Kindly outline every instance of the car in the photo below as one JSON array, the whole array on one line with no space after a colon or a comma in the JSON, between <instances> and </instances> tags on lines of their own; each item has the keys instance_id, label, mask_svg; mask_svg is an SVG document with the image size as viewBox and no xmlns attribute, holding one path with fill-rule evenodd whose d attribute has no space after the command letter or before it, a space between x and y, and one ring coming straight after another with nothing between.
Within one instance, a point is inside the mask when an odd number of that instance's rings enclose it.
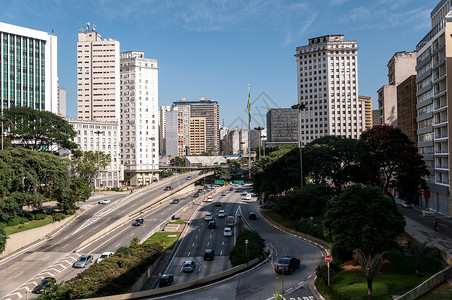
<instances>
[{"instance_id":1,"label":"car","mask_svg":"<svg viewBox=\"0 0 452 300\"><path fill-rule=\"evenodd\" d=\"M199 194L203 192L203 189L198 189L197 192Z\"/></svg>"},{"instance_id":2,"label":"car","mask_svg":"<svg viewBox=\"0 0 452 300\"><path fill-rule=\"evenodd\" d=\"M193 272L195 268L196 265L194 261L190 260L188 260L184 262L184 265L182 269L183 272Z\"/></svg>"},{"instance_id":3,"label":"car","mask_svg":"<svg viewBox=\"0 0 452 300\"><path fill-rule=\"evenodd\" d=\"M132 225L133 226L140 226L144 223L144 219L143 218L140 218L136 219Z\"/></svg>"},{"instance_id":4,"label":"car","mask_svg":"<svg viewBox=\"0 0 452 300\"><path fill-rule=\"evenodd\" d=\"M113 252L104 252L104 254L103 252L95 262L96 263L98 263L114 254Z\"/></svg>"},{"instance_id":5,"label":"car","mask_svg":"<svg viewBox=\"0 0 452 300\"><path fill-rule=\"evenodd\" d=\"M247 200L251 200L252 198L252 196L249 192L247 195L246 193L245 199Z\"/></svg>"},{"instance_id":6,"label":"car","mask_svg":"<svg viewBox=\"0 0 452 300\"><path fill-rule=\"evenodd\" d=\"M162 275L159 281L159 287L162 287L169 286L173 283L174 279L173 275L171 274L166 274Z\"/></svg>"},{"instance_id":7,"label":"car","mask_svg":"<svg viewBox=\"0 0 452 300\"><path fill-rule=\"evenodd\" d=\"M207 213L204 218L205 221L212 221L213 220L213 216L212 213Z\"/></svg>"},{"instance_id":8,"label":"car","mask_svg":"<svg viewBox=\"0 0 452 300\"><path fill-rule=\"evenodd\" d=\"M291 274L297 269L300 267L300 260L294 257L286 256L282 256L284 257L279 258L275 264L274 267L275 272L279 274Z\"/></svg>"},{"instance_id":9,"label":"car","mask_svg":"<svg viewBox=\"0 0 452 300\"><path fill-rule=\"evenodd\" d=\"M172 204L178 204L179 203L179 199L177 198L176 198L172 200L171 203Z\"/></svg>"},{"instance_id":10,"label":"car","mask_svg":"<svg viewBox=\"0 0 452 300\"><path fill-rule=\"evenodd\" d=\"M206 249L204 252L204 260L213 260L214 258L214 250L212 249Z\"/></svg>"},{"instance_id":11,"label":"car","mask_svg":"<svg viewBox=\"0 0 452 300\"><path fill-rule=\"evenodd\" d=\"M169 191L173 189L170 185L168 186L166 186L164 190L167 191Z\"/></svg>"},{"instance_id":12,"label":"car","mask_svg":"<svg viewBox=\"0 0 452 300\"><path fill-rule=\"evenodd\" d=\"M226 194L227 193L223 192L222 191L221 196L226 196Z\"/></svg>"},{"instance_id":13,"label":"car","mask_svg":"<svg viewBox=\"0 0 452 300\"><path fill-rule=\"evenodd\" d=\"M226 220L226 226L230 227L234 227L235 221L234 216L228 216Z\"/></svg>"},{"instance_id":14,"label":"car","mask_svg":"<svg viewBox=\"0 0 452 300\"><path fill-rule=\"evenodd\" d=\"M216 227L216 222L212 220L213 221L209 221L208 225L208 229L215 229Z\"/></svg>"},{"instance_id":15,"label":"car","mask_svg":"<svg viewBox=\"0 0 452 300\"><path fill-rule=\"evenodd\" d=\"M199 197L199 193L195 193L195 195L194 193L192 197L194 198L198 198Z\"/></svg>"},{"instance_id":16,"label":"car","mask_svg":"<svg viewBox=\"0 0 452 300\"><path fill-rule=\"evenodd\" d=\"M226 217L226 213L225 210L219 210L218 213L218 217L221 218L225 218Z\"/></svg>"},{"instance_id":17,"label":"car","mask_svg":"<svg viewBox=\"0 0 452 300\"><path fill-rule=\"evenodd\" d=\"M232 237L233 233L232 235L232 229L229 227L225 227L224 230L224 237Z\"/></svg>"},{"instance_id":18,"label":"car","mask_svg":"<svg viewBox=\"0 0 452 300\"><path fill-rule=\"evenodd\" d=\"M73 267L76 268L85 268L88 264L92 262L93 258L93 256L88 254L89 255L81 255L77 261L75 263L74 261Z\"/></svg>"},{"instance_id":19,"label":"car","mask_svg":"<svg viewBox=\"0 0 452 300\"><path fill-rule=\"evenodd\" d=\"M32 291L32 293L39 294L44 293L47 291L51 291L52 288L56 281L53 277L46 277L41 280L41 281Z\"/></svg>"},{"instance_id":20,"label":"car","mask_svg":"<svg viewBox=\"0 0 452 300\"><path fill-rule=\"evenodd\" d=\"M205 201L210 202L214 201L213 200L213 196L212 195L208 195Z\"/></svg>"},{"instance_id":21,"label":"car","mask_svg":"<svg viewBox=\"0 0 452 300\"><path fill-rule=\"evenodd\" d=\"M191 176L189 176L185 179L187 180L191 180Z\"/></svg>"},{"instance_id":22,"label":"car","mask_svg":"<svg viewBox=\"0 0 452 300\"><path fill-rule=\"evenodd\" d=\"M234 189L235 188L231 187L230 186L229 191L234 191Z\"/></svg>"},{"instance_id":23,"label":"car","mask_svg":"<svg viewBox=\"0 0 452 300\"><path fill-rule=\"evenodd\" d=\"M202 170L199 172L199 176L200 175L204 174L204 170Z\"/></svg>"},{"instance_id":24,"label":"car","mask_svg":"<svg viewBox=\"0 0 452 300\"><path fill-rule=\"evenodd\" d=\"M248 216L250 218L248 219L252 219L255 220L256 218L256 213L252 212L250 212Z\"/></svg>"},{"instance_id":25,"label":"car","mask_svg":"<svg viewBox=\"0 0 452 300\"><path fill-rule=\"evenodd\" d=\"M401 207L408 208L413 208L414 205L410 202L408 201L402 201L401 205L403 206Z\"/></svg>"},{"instance_id":26,"label":"car","mask_svg":"<svg viewBox=\"0 0 452 300\"><path fill-rule=\"evenodd\" d=\"M222 203L221 205L221 202L217 201L217 203L216 201L214 205L217 207L221 207Z\"/></svg>"},{"instance_id":27,"label":"car","mask_svg":"<svg viewBox=\"0 0 452 300\"><path fill-rule=\"evenodd\" d=\"M98 204L109 204L110 203L110 199L105 199L103 200L98 202Z\"/></svg>"}]
</instances>

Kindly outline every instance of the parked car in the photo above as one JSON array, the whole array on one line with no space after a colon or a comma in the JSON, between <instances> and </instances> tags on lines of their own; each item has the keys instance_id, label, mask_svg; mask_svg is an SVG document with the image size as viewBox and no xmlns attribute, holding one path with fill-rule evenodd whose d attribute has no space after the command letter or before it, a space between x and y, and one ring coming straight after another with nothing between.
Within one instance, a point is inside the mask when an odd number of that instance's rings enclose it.
<instances>
[{"instance_id":1,"label":"parked car","mask_svg":"<svg viewBox=\"0 0 452 300\"><path fill-rule=\"evenodd\" d=\"M166 186L164 190L167 191L169 191L173 189L170 185L168 186Z\"/></svg>"},{"instance_id":2,"label":"parked car","mask_svg":"<svg viewBox=\"0 0 452 300\"><path fill-rule=\"evenodd\" d=\"M213 215L211 213L207 213L205 216L204 220L207 221L212 221L213 219Z\"/></svg>"},{"instance_id":3,"label":"parked car","mask_svg":"<svg viewBox=\"0 0 452 300\"><path fill-rule=\"evenodd\" d=\"M95 263L99 263L100 262L106 258L107 258L114 254L113 252L105 252L103 253L99 256L99 257L95 262Z\"/></svg>"},{"instance_id":4,"label":"parked car","mask_svg":"<svg viewBox=\"0 0 452 300\"><path fill-rule=\"evenodd\" d=\"M93 258L93 256L88 254L89 255L81 255L77 261L75 263L74 261L73 267L76 268L85 268L88 264L92 262Z\"/></svg>"},{"instance_id":5,"label":"parked car","mask_svg":"<svg viewBox=\"0 0 452 300\"><path fill-rule=\"evenodd\" d=\"M214 258L214 250L212 249L206 249L204 253L204 260L213 260Z\"/></svg>"},{"instance_id":6,"label":"parked car","mask_svg":"<svg viewBox=\"0 0 452 300\"><path fill-rule=\"evenodd\" d=\"M178 204L179 203L179 199L177 198L176 198L172 200L171 203L172 204Z\"/></svg>"},{"instance_id":7,"label":"parked car","mask_svg":"<svg viewBox=\"0 0 452 300\"><path fill-rule=\"evenodd\" d=\"M208 225L208 229L215 229L216 227L216 222L212 220L213 221L209 221Z\"/></svg>"},{"instance_id":8,"label":"parked car","mask_svg":"<svg viewBox=\"0 0 452 300\"><path fill-rule=\"evenodd\" d=\"M169 286L173 283L174 279L173 275L171 274L166 274L162 275L159 281L159 287L162 287Z\"/></svg>"},{"instance_id":9,"label":"parked car","mask_svg":"<svg viewBox=\"0 0 452 300\"><path fill-rule=\"evenodd\" d=\"M182 272L193 272L195 268L195 262L190 260L186 261L185 261L184 265L182 270L184 271Z\"/></svg>"},{"instance_id":10,"label":"parked car","mask_svg":"<svg viewBox=\"0 0 452 300\"><path fill-rule=\"evenodd\" d=\"M103 199L103 200L98 202L98 204L109 204L110 203L110 199Z\"/></svg>"},{"instance_id":11,"label":"parked car","mask_svg":"<svg viewBox=\"0 0 452 300\"><path fill-rule=\"evenodd\" d=\"M232 229L229 227L225 227L224 230L224 237L232 237Z\"/></svg>"},{"instance_id":12,"label":"parked car","mask_svg":"<svg viewBox=\"0 0 452 300\"><path fill-rule=\"evenodd\" d=\"M221 218L225 218L226 217L226 213L225 210L219 210L218 213L218 217Z\"/></svg>"},{"instance_id":13,"label":"parked car","mask_svg":"<svg viewBox=\"0 0 452 300\"><path fill-rule=\"evenodd\" d=\"M221 205L221 202L217 201L216 203L215 201L215 206L217 207L221 207L222 203Z\"/></svg>"},{"instance_id":14,"label":"parked car","mask_svg":"<svg viewBox=\"0 0 452 300\"><path fill-rule=\"evenodd\" d=\"M32 291L32 293L39 294L40 294L47 291L51 291L53 286L56 282L56 280L52 277L45 277L45 278L41 280L41 281Z\"/></svg>"},{"instance_id":15,"label":"parked car","mask_svg":"<svg viewBox=\"0 0 452 300\"><path fill-rule=\"evenodd\" d=\"M144 223L144 219L143 218L140 218L136 219L132 225L133 226L140 226Z\"/></svg>"},{"instance_id":16,"label":"parked car","mask_svg":"<svg viewBox=\"0 0 452 300\"><path fill-rule=\"evenodd\" d=\"M256 214L254 212L250 212L248 216L250 220L251 219L256 219Z\"/></svg>"},{"instance_id":17,"label":"parked car","mask_svg":"<svg viewBox=\"0 0 452 300\"><path fill-rule=\"evenodd\" d=\"M221 196L226 196L226 194L227 193L223 192L222 191Z\"/></svg>"},{"instance_id":18,"label":"parked car","mask_svg":"<svg viewBox=\"0 0 452 300\"><path fill-rule=\"evenodd\" d=\"M185 179L187 180L191 180L191 176L189 176Z\"/></svg>"},{"instance_id":19,"label":"parked car","mask_svg":"<svg viewBox=\"0 0 452 300\"><path fill-rule=\"evenodd\" d=\"M203 189L198 189L197 192L199 194L203 192Z\"/></svg>"},{"instance_id":20,"label":"parked car","mask_svg":"<svg viewBox=\"0 0 452 300\"><path fill-rule=\"evenodd\" d=\"M231 187L230 186L229 191L234 191L234 189L235 188Z\"/></svg>"},{"instance_id":21,"label":"parked car","mask_svg":"<svg viewBox=\"0 0 452 300\"><path fill-rule=\"evenodd\" d=\"M411 202L407 201L402 201L401 205L403 206L401 207L408 208L413 208L414 206Z\"/></svg>"},{"instance_id":22,"label":"parked car","mask_svg":"<svg viewBox=\"0 0 452 300\"><path fill-rule=\"evenodd\" d=\"M288 256L284 256L284 257L279 258L277 262L275 263L274 268L275 272L281 274L292 274L293 272L294 271L300 267L300 262L297 258Z\"/></svg>"}]
</instances>

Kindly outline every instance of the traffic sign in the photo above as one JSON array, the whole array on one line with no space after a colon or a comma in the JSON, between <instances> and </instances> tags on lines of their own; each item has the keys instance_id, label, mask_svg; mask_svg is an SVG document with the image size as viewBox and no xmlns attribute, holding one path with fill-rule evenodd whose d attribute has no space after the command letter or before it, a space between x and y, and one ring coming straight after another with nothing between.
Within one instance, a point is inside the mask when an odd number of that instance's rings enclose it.
<instances>
[{"instance_id":1,"label":"traffic sign","mask_svg":"<svg viewBox=\"0 0 452 300\"><path fill-rule=\"evenodd\" d=\"M245 184L244 183L244 180L234 180L234 184L241 185Z\"/></svg>"},{"instance_id":2,"label":"traffic sign","mask_svg":"<svg viewBox=\"0 0 452 300\"><path fill-rule=\"evenodd\" d=\"M216 180L215 179L214 184L220 185L224 185L224 180Z\"/></svg>"},{"instance_id":3,"label":"traffic sign","mask_svg":"<svg viewBox=\"0 0 452 300\"><path fill-rule=\"evenodd\" d=\"M247 238L245 241L245 244L249 244L247 243L249 242Z\"/></svg>"},{"instance_id":4,"label":"traffic sign","mask_svg":"<svg viewBox=\"0 0 452 300\"><path fill-rule=\"evenodd\" d=\"M327 255L325 258L325 260L328 264L329 263L333 261L333 259L331 255Z\"/></svg>"}]
</instances>

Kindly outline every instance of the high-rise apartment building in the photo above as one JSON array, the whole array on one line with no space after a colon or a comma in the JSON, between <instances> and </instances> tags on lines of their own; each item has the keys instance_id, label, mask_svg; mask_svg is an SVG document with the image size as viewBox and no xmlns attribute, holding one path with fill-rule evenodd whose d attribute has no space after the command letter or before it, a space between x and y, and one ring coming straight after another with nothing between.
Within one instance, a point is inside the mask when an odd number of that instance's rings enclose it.
<instances>
[{"instance_id":1,"label":"high-rise apartment building","mask_svg":"<svg viewBox=\"0 0 452 300\"><path fill-rule=\"evenodd\" d=\"M159 115L159 154L162 156L166 154L166 122L167 124L166 118L167 120L166 113L171 110L171 106L160 106Z\"/></svg>"},{"instance_id":2,"label":"high-rise apartment building","mask_svg":"<svg viewBox=\"0 0 452 300\"><path fill-rule=\"evenodd\" d=\"M365 112L365 124L366 129L368 129L372 128L372 98L367 96L358 96L359 100L364 102Z\"/></svg>"},{"instance_id":3,"label":"high-rise apartment building","mask_svg":"<svg viewBox=\"0 0 452 300\"><path fill-rule=\"evenodd\" d=\"M268 108L266 115L267 137L266 145L271 146L277 146L281 145L288 144L298 143L298 111L294 109L290 108Z\"/></svg>"},{"instance_id":4,"label":"high-rise apartment building","mask_svg":"<svg viewBox=\"0 0 452 300\"><path fill-rule=\"evenodd\" d=\"M166 147L166 155L173 157L171 158L178 157L185 157L185 142L183 134L183 111L178 111L176 107L175 109L170 111L166 112L166 133L165 137Z\"/></svg>"},{"instance_id":5,"label":"high-rise apartment building","mask_svg":"<svg viewBox=\"0 0 452 300\"><path fill-rule=\"evenodd\" d=\"M78 118L86 120L119 121L120 116L120 42L110 39L102 39L100 34L96 32L95 24L91 27L87 22L86 29L79 29L77 47L77 86Z\"/></svg>"},{"instance_id":6,"label":"high-rise apartment building","mask_svg":"<svg viewBox=\"0 0 452 300\"><path fill-rule=\"evenodd\" d=\"M452 162L451 160L452 144L449 139L451 133L449 123L452 119L452 111L448 108L452 103L452 82L451 78L452 70L451 60L452 56L452 5L451 0L441 0L431 12L431 30L416 46L417 53L416 66L417 76L416 80L417 88L417 111L418 149L424 160L430 172L427 182L430 193L424 193L420 205L424 207L430 207L448 216L452 215L452 194L450 190Z\"/></svg>"},{"instance_id":7,"label":"high-rise apartment building","mask_svg":"<svg viewBox=\"0 0 452 300\"><path fill-rule=\"evenodd\" d=\"M246 153L248 153L248 129L243 129L233 128L224 136L225 150L226 150L228 154L238 155L242 155Z\"/></svg>"},{"instance_id":8,"label":"high-rise apartment building","mask_svg":"<svg viewBox=\"0 0 452 300\"><path fill-rule=\"evenodd\" d=\"M346 41L343 35L327 35L309 39L309 45L296 47L297 67L297 74L298 104L305 104L306 108L302 113L302 145L308 143L317 138L329 135L335 135L358 139L365 127L365 103L358 99L358 48L356 40Z\"/></svg>"},{"instance_id":9,"label":"high-rise apartment building","mask_svg":"<svg viewBox=\"0 0 452 300\"><path fill-rule=\"evenodd\" d=\"M45 32L13 25L0 22L0 49L2 49L2 55L0 55L0 95L1 103L0 112L15 106L25 106L39 110L43 110L58 114L58 89L57 66L57 36Z\"/></svg>"},{"instance_id":10,"label":"high-rise apartment building","mask_svg":"<svg viewBox=\"0 0 452 300\"><path fill-rule=\"evenodd\" d=\"M411 141L417 146L417 111L416 106L417 102L416 95L416 75L411 75L404 81L400 83L397 87L397 110L398 114L397 119L399 129L408 136Z\"/></svg>"},{"instance_id":11,"label":"high-rise apartment building","mask_svg":"<svg viewBox=\"0 0 452 300\"><path fill-rule=\"evenodd\" d=\"M205 117L191 117L189 120L189 137L190 141L189 150L189 155L201 155L207 151L207 123Z\"/></svg>"},{"instance_id":12,"label":"high-rise apartment building","mask_svg":"<svg viewBox=\"0 0 452 300\"><path fill-rule=\"evenodd\" d=\"M121 160L124 166L126 172L158 170L159 162L158 109L158 69L157 60L145 58L143 52L130 51L121 53L120 58L120 80L121 102Z\"/></svg>"}]
</instances>

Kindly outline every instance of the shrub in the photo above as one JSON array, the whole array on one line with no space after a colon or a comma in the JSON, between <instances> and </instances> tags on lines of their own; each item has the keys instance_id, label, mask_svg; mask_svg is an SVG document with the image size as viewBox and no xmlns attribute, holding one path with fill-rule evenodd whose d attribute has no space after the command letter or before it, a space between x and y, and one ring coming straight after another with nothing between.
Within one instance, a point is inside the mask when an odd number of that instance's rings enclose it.
<instances>
[{"instance_id":1,"label":"shrub","mask_svg":"<svg viewBox=\"0 0 452 300\"><path fill-rule=\"evenodd\" d=\"M35 220L42 220L46 218L47 216L46 214L42 213L37 213L35 214L34 214L32 219Z\"/></svg>"},{"instance_id":2,"label":"shrub","mask_svg":"<svg viewBox=\"0 0 452 300\"><path fill-rule=\"evenodd\" d=\"M240 232L237 238L237 241L235 246L232 250L229 258L233 266L236 266L247 262L255 258L259 258L263 257L263 253L265 246L264 240L260 237L258 233L251 231L245 230ZM245 240L249 241L247 245L245 244Z\"/></svg>"},{"instance_id":3,"label":"shrub","mask_svg":"<svg viewBox=\"0 0 452 300\"><path fill-rule=\"evenodd\" d=\"M7 226L13 226L26 223L27 222L29 222L29 219L25 218L26 217L15 216L8 219Z\"/></svg>"},{"instance_id":4,"label":"shrub","mask_svg":"<svg viewBox=\"0 0 452 300\"><path fill-rule=\"evenodd\" d=\"M74 215L75 213L75 209L67 209L66 212L67 215Z\"/></svg>"},{"instance_id":5,"label":"shrub","mask_svg":"<svg viewBox=\"0 0 452 300\"><path fill-rule=\"evenodd\" d=\"M55 222L56 221L60 221L64 219L65 217L66 216L62 213L58 213L54 215Z\"/></svg>"},{"instance_id":6,"label":"shrub","mask_svg":"<svg viewBox=\"0 0 452 300\"><path fill-rule=\"evenodd\" d=\"M318 265L316 269L316 274L317 278L315 282L316 287L321 294L326 295L326 294L330 296L329 299L342 300L348 300L352 299L348 296L336 290L330 286L328 286L328 268L326 264ZM342 270L340 264L334 263L330 263L330 281L335 275Z\"/></svg>"},{"instance_id":7,"label":"shrub","mask_svg":"<svg viewBox=\"0 0 452 300\"><path fill-rule=\"evenodd\" d=\"M323 223L320 221L315 219L311 221L311 220L306 219L302 219L294 222L295 231L296 230L300 232L305 233L314 237L325 240L325 237L323 231Z\"/></svg>"}]
</instances>

